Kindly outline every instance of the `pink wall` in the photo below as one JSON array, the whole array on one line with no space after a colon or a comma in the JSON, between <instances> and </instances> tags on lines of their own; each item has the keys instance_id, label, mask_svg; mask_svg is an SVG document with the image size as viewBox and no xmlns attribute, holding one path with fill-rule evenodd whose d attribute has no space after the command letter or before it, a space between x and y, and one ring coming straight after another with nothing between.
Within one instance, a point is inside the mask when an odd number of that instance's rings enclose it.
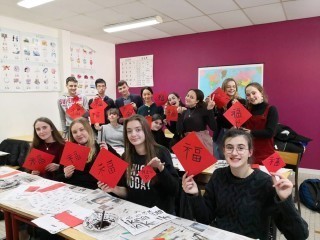
<instances>
[{"instance_id":1,"label":"pink wall","mask_svg":"<svg viewBox=\"0 0 320 240\"><path fill-rule=\"evenodd\" d=\"M197 87L197 67L246 64L257 63L264 63L264 86L269 96L269 102L278 108L281 123L288 125L300 134L314 139L309 144L300 166L305 168L320 169L320 140L319 136L320 130L320 112L318 104L313 103L319 93L320 79L320 17L314 18L225 30L138 42L116 45L116 65L117 81L119 81L119 58L154 54L154 92L164 90L168 92L175 91L184 97L188 89ZM130 92L139 93L139 89L132 88Z\"/></svg>"}]
</instances>

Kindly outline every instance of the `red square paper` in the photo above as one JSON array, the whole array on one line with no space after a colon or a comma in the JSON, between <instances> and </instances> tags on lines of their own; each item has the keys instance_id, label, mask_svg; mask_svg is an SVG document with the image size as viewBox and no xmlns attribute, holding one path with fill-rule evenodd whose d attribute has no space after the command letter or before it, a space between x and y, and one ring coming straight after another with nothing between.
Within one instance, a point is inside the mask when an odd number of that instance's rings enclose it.
<instances>
[{"instance_id":1,"label":"red square paper","mask_svg":"<svg viewBox=\"0 0 320 240\"><path fill-rule=\"evenodd\" d=\"M175 153L178 159L185 170L188 171L188 175L196 175L200 173L204 170L212 165L217 161L210 153L202 143L193 131L172 147L173 152Z\"/></svg>"},{"instance_id":2,"label":"red square paper","mask_svg":"<svg viewBox=\"0 0 320 240\"><path fill-rule=\"evenodd\" d=\"M103 101L100 97L98 97L94 99L90 105L90 106L92 109L101 108L105 109L108 105L107 103Z\"/></svg>"},{"instance_id":3,"label":"red square paper","mask_svg":"<svg viewBox=\"0 0 320 240\"><path fill-rule=\"evenodd\" d=\"M122 176L126 170L127 169L128 163L124 161L105 149L101 149L93 165L90 170L90 174L96 178L98 180L106 184L112 188L114 188L118 183Z\"/></svg>"},{"instance_id":4,"label":"red square paper","mask_svg":"<svg viewBox=\"0 0 320 240\"><path fill-rule=\"evenodd\" d=\"M141 179L142 179L144 183L148 183L155 175L156 177L156 172L154 170L151 166L145 166L145 167L141 169L138 173Z\"/></svg>"},{"instance_id":5,"label":"red square paper","mask_svg":"<svg viewBox=\"0 0 320 240\"><path fill-rule=\"evenodd\" d=\"M230 100L230 97L219 87L212 93L211 93L210 97L212 98L212 97L214 93L214 99L213 99L215 102L217 107L220 108L224 107Z\"/></svg>"},{"instance_id":6,"label":"red square paper","mask_svg":"<svg viewBox=\"0 0 320 240\"><path fill-rule=\"evenodd\" d=\"M91 124L100 123L100 124L104 124L105 122L105 115L104 108L100 107L102 108L98 108L90 109L89 112L90 116L90 120Z\"/></svg>"},{"instance_id":7,"label":"red square paper","mask_svg":"<svg viewBox=\"0 0 320 240\"><path fill-rule=\"evenodd\" d=\"M178 117L177 106L167 106L166 109L166 117L167 121L177 121L178 119Z\"/></svg>"},{"instance_id":8,"label":"red square paper","mask_svg":"<svg viewBox=\"0 0 320 240\"><path fill-rule=\"evenodd\" d=\"M52 162L55 157L55 156L39 150L33 148L29 154L24 162L23 167L30 170L35 170L40 172L44 172L45 171L45 167Z\"/></svg>"},{"instance_id":9,"label":"red square paper","mask_svg":"<svg viewBox=\"0 0 320 240\"><path fill-rule=\"evenodd\" d=\"M243 124L252 116L251 114L240 102L236 102L223 114L228 121L234 126L238 128Z\"/></svg>"},{"instance_id":10,"label":"red square paper","mask_svg":"<svg viewBox=\"0 0 320 240\"><path fill-rule=\"evenodd\" d=\"M125 105L119 108L120 111L123 117L123 118L127 118L135 114L134 108L133 108L132 104L128 104L126 105Z\"/></svg>"},{"instance_id":11,"label":"red square paper","mask_svg":"<svg viewBox=\"0 0 320 240\"><path fill-rule=\"evenodd\" d=\"M168 95L166 93L162 92L158 93L156 93L153 95L153 99L157 106L161 106L165 105L166 101L167 103Z\"/></svg>"},{"instance_id":12,"label":"red square paper","mask_svg":"<svg viewBox=\"0 0 320 240\"><path fill-rule=\"evenodd\" d=\"M145 116L145 118L147 121L151 129L152 120L152 116Z\"/></svg>"},{"instance_id":13,"label":"red square paper","mask_svg":"<svg viewBox=\"0 0 320 240\"><path fill-rule=\"evenodd\" d=\"M90 149L89 147L84 146L74 143L70 142L66 142L63 152L61 157L60 164L66 166L72 165L78 170L83 171L87 162Z\"/></svg>"},{"instance_id":14,"label":"red square paper","mask_svg":"<svg viewBox=\"0 0 320 240\"><path fill-rule=\"evenodd\" d=\"M71 107L66 110L66 113L73 119L79 118L79 117L83 116L85 112L86 112L84 108L78 104L73 104Z\"/></svg>"},{"instance_id":15,"label":"red square paper","mask_svg":"<svg viewBox=\"0 0 320 240\"><path fill-rule=\"evenodd\" d=\"M62 222L70 227L74 227L79 225L82 224L83 220L76 217L72 215L66 211L63 212L58 214L57 213L54 217L61 222Z\"/></svg>"},{"instance_id":16,"label":"red square paper","mask_svg":"<svg viewBox=\"0 0 320 240\"><path fill-rule=\"evenodd\" d=\"M61 182L57 182L59 183L56 183L47 187L42 188L36 191L39 192L45 192L52 191L65 186L66 184Z\"/></svg>"},{"instance_id":17,"label":"red square paper","mask_svg":"<svg viewBox=\"0 0 320 240\"><path fill-rule=\"evenodd\" d=\"M280 169L286 165L284 161L282 159L276 151L275 153L274 153L264 160L262 162L265 167L266 167L269 172L276 172Z\"/></svg>"}]
</instances>

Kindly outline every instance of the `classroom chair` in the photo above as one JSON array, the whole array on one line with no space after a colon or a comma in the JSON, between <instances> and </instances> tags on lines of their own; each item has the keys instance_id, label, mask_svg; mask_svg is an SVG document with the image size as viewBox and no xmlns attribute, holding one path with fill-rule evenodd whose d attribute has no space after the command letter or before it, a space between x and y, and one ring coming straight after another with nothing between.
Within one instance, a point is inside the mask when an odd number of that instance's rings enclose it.
<instances>
[{"instance_id":1,"label":"classroom chair","mask_svg":"<svg viewBox=\"0 0 320 240\"><path fill-rule=\"evenodd\" d=\"M18 168L22 168L22 166L29 151L30 147L29 143L26 141L10 139L4 139L0 144L0 151L6 152L10 154L3 156L0 157L0 165L18 166Z\"/></svg>"}]
</instances>

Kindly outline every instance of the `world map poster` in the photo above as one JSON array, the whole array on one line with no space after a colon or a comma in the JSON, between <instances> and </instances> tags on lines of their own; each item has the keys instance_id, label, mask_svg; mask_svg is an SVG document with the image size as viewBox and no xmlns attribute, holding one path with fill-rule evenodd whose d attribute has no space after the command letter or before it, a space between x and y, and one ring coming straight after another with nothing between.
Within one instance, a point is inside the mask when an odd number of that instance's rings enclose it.
<instances>
[{"instance_id":1,"label":"world map poster","mask_svg":"<svg viewBox=\"0 0 320 240\"><path fill-rule=\"evenodd\" d=\"M248 65L221 66L215 67L204 67L198 69L198 88L203 91L204 95L207 96L211 94L217 88L222 86L223 81L228 78L232 78L236 81L238 88L238 92L240 97L245 99L245 88L249 83L253 82L257 82L263 85L263 70L264 64L250 64Z\"/></svg>"}]
</instances>

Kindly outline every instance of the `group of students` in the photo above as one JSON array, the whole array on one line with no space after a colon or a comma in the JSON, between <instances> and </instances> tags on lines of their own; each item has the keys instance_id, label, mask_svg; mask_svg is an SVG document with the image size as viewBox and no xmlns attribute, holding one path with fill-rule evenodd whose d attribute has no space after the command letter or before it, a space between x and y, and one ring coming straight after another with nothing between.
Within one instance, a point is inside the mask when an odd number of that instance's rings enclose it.
<instances>
[{"instance_id":1,"label":"group of students","mask_svg":"<svg viewBox=\"0 0 320 240\"><path fill-rule=\"evenodd\" d=\"M156 105L152 99L152 88L146 87L141 90L141 96L129 93L129 85L124 81L120 81L117 86L119 92L122 96L115 101L114 106L117 108L130 103L138 113L124 120L120 112L113 108L112 103L108 104L107 117L113 127L118 128L121 124L123 133L122 137L124 149L122 159L129 163L126 172L116 187L112 188L106 184L98 181L88 173L101 148L105 148L114 154L119 156L112 146L104 141L97 141L101 136L96 136L93 129L99 130L103 140L107 137L109 129L104 126L95 125L91 126L85 116L68 122L68 117L65 113L63 124L65 136L69 135L69 141L91 148L84 172L75 170L74 166L59 166L59 161L64 144L64 140L50 120L46 118L38 118L34 124L34 139L31 147L56 155L53 163L47 166L45 176L60 181L83 187L94 189L98 187L104 191L133 202L148 207L156 206L171 214L175 214L175 199L178 195L181 186L188 199L187 203L193 209L194 217L197 221L253 238L268 239L268 231L271 219L287 239L308 239L308 226L295 207L291 194L293 186L290 181L275 173L271 177L258 169L252 169L251 165L257 157L256 152L268 155L268 146L259 142L265 140L272 139L274 125L278 118L276 107L268 105L266 96L261 86L256 83L249 84L246 88L246 101L239 98L237 94L237 85L233 79L227 79L223 84L222 88L231 99L224 109L217 109L212 98L205 99L202 91L197 89L190 89L185 98L185 106L181 101L179 95L175 93L169 94L167 103L163 108ZM174 139L179 139L194 131L204 131L208 127L215 132L214 141L219 141L221 153L228 163L228 167L215 170L202 196L192 176L186 172L180 181L177 171L173 166L169 149L156 141L149 124L144 116L153 116L153 131L162 131L162 125L166 125L174 134ZM252 120L241 129L234 128L224 120L223 113L237 101L246 105L252 114ZM68 94L59 100L60 113L67 109L67 104L76 102L85 106L86 98L78 95L74 89L74 81L67 80ZM156 175L150 182L144 183L138 173L143 167L148 165L154 168ZM177 106L178 118L176 122L168 122L164 120L167 105ZM111 99L103 95L107 86L102 82L103 92L98 90L98 97L105 99ZM102 83L98 78L96 85ZM254 126L255 122L259 122L258 126ZM280 180L276 180L275 176L279 176Z\"/></svg>"}]
</instances>

